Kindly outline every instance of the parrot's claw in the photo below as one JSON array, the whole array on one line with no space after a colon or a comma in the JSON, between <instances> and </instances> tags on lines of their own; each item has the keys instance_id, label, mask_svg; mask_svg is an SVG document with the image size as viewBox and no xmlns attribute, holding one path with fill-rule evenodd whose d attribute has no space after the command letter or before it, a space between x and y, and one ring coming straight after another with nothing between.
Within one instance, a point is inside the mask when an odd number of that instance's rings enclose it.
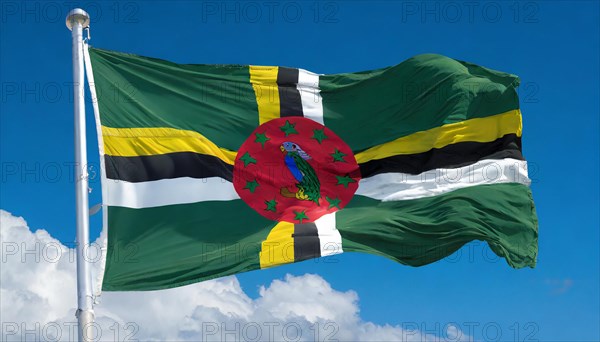
<instances>
[{"instance_id":1,"label":"parrot's claw","mask_svg":"<svg viewBox=\"0 0 600 342\"><path fill-rule=\"evenodd\" d=\"M296 194L296 198L300 200L308 200L309 198L309 196L305 194L303 189L299 189Z\"/></svg>"}]
</instances>

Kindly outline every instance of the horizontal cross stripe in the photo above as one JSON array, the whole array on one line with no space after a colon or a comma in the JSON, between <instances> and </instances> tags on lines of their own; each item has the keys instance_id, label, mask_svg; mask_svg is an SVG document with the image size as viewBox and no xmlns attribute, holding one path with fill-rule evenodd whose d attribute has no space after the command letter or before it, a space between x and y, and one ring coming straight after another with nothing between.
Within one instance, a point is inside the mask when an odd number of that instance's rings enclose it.
<instances>
[{"instance_id":1,"label":"horizontal cross stripe","mask_svg":"<svg viewBox=\"0 0 600 342\"><path fill-rule=\"evenodd\" d=\"M419 174L429 170L443 168L456 168L468 165L483 159L499 159L510 158L520 160L524 160L521 151L521 138L514 134L508 134L491 142L461 142L439 148L435 148L423 153L390 156L382 159L375 159L359 164L362 178L367 178L381 173L398 172L396 173Z\"/></svg>"},{"instance_id":2,"label":"horizontal cross stripe","mask_svg":"<svg viewBox=\"0 0 600 342\"><path fill-rule=\"evenodd\" d=\"M198 178L219 177L231 182L233 179L233 166L214 156L189 152L178 152L172 153L148 156L126 157L105 155L105 162L107 179L121 180L129 182L142 182L183 177Z\"/></svg>"},{"instance_id":3,"label":"horizontal cross stripe","mask_svg":"<svg viewBox=\"0 0 600 342\"><path fill-rule=\"evenodd\" d=\"M513 183L530 184L525 161L513 159L503 159L501 160L483 160L464 167L452 169L433 169L417 175L402 173L384 173L360 180L356 194L382 200L402 200L433 196L471 186L500 183ZM216 177L198 179L196 178L183 177L136 183L132 182L107 180L107 205L135 208L153 207L207 201L226 201L240 198L231 183L222 178Z\"/></svg>"},{"instance_id":4,"label":"horizontal cross stripe","mask_svg":"<svg viewBox=\"0 0 600 342\"><path fill-rule=\"evenodd\" d=\"M516 134L519 138L522 132L521 111L517 109L500 114L483 118L476 118L445 125L428 130L415 133L397 139L368 149L355 155L356 159L358 163L365 163L371 160L385 158L397 155L413 154L425 152L435 148L441 148L445 146L461 142L488 142L493 141L507 134Z\"/></svg>"},{"instance_id":5,"label":"horizontal cross stripe","mask_svg":"<svg viewBox=\"0 0 600 342\"><path fill-rule=\"evenodd\" d=\"M221 178L217 177L199 179L186 177L170 179L164 179L153 181L135 183L131 182L107 180L107 190L106 205L133 208L144 208L209 201L228 201L240 198L234 188L233 184Z\"/></svg>"},{"instance_id":6,"label":"horizontal cross stripe","mask_svg":"<svg viewBox=\"0 0 600 342\"><path fill-rule=\"evenodd\" d=\"M128 157L133 156L142 156L171 153L176 152L194 152L214 156L220 159L225 163L233 165L236 156L236 152L221 148L205 137L198 132L171 128L112 128L103 126L102 130L105 152L107 155Z\"/></svg>"},{"instance_id":7,"label":"horizontal cross stripe","mask_svg":"<svg viewBox=\"0 0 600 342\"><path fill-rule=\"evenodd\" d=\"M386 158L398 155L416 154L429 151L433 148L440 149L448 145L466 142L492 142L508 134L513 134L517 137L521 137L521 117L519 109L505 113L484 118L471 119L462 122L445 125L426 131L415 133L381 145L373 147L356 155L357 162L363 164L373 160ZM129 157L172 153L177 152L194 152L214 156L229 164L233 164L236 152L219 147L197 132L170 128L116 128L102 127L106 155Z\"/></svg>"},{"instance_id":8,"label":"horizontal cross stripe","mask_svg":"<svg viewBox=\"0 0 600 342\"><path fill-rule=\"evenodd\" d=\"M501 160L483 160L465 167L453 169L435 169L416 175L401 173L384 173L360 180L356 194L384 201L407 200L435 196L463 188L481 185L503 183L518 183L529 185L530 181L527 174L527 161L512 159L503 159Z\"/></svg>"}]
</instances>

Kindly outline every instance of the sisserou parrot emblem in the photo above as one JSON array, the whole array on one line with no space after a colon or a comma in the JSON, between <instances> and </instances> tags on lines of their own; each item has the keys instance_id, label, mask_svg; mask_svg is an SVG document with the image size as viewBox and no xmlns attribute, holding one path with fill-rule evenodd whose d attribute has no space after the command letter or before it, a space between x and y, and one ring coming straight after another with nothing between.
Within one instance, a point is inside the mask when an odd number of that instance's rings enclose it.
<instances>
[{"instance_id":1,"label":"sisserou parrot emblem","mask_svg":"<svg viewBox=\"0 0 600 342\"><path fill-rule=\"evenodd\" d=\"M297 182L296 186L298 190L294 193L289 191L288 187L282 187L280 190L281 195L285 197L294 197L297 199L302 200L313 201L318 205L321 197L320 190L320 182L314 169L308 162L311 158L299 145L293 142L286 141L281 144L280 149L284 155L284 159L285 165Z\"/></svg>"}]
</instances>

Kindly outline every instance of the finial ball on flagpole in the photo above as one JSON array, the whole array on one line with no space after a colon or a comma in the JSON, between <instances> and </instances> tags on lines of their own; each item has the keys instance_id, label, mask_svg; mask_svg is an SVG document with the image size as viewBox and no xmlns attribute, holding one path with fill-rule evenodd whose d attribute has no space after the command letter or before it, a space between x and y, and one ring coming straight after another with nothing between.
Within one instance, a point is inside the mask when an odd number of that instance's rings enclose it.
<instances>
[{"instance_id":1,"label":"finial ball on flagpole","mask_svg":"<svg viewBox=\"0 0 600 342\"><path fill-rule=\"evenodd\" d=\"M78 8L71 10L68 14L66 18L66 25L71 31L72 29L74 24L77 23L81 23L82 27L84 28L88 26L90 22L90 18L89 14L82 9Z\"/></svg>"}]
</instances>

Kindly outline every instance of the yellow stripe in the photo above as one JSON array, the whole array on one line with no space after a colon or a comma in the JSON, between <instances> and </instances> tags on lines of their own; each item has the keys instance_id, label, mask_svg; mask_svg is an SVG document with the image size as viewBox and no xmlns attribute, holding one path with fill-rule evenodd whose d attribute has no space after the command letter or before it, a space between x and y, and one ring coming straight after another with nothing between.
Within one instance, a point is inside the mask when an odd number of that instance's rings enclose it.
<instances>
[{"instance_id":1,"label":"yellow stripe","mask_svg":"<svg viewBox=\"0 0 600 342\"><path fill-rule=\"evenodd\" d=\"M102 130L105 152L107 155L128 157L133 156L142 156L162 154L178 152L193 152L215 156L227 163L233 165L235 160L236 152L221 148L205 137L197 132L193 131L168 128L113 128L102 126Z\"/></svg>"},{"instance_id":2,"label":"yellow stripe","mask_svg":"<svg viewBox=\"0 0 600 342\"><path fill-rule=\"evenodd\" d=\"M396 155L402 155L420 153L428 151L434 148L441 148L445 146L461 142L491 142L507 134L513 133L520 137L522 133L522 124L521 113L519 109L484 118L477 118L455 123L445 125L425 131L415 133L368 149L355 155L356 159L358 163L364 163L372 160L381 159Z\"/></svg>"},{"instance_id":3,"label":"yellow stripe","mask_svg":"<svg viewBox=\"0 0 600 342\"><path fill-rule=\"evenodd\" d=\"M396 155L402 155L419 153L461 142L489 142L511 133L521 136L522 130L521 114L519 109L484 118L477 118L438 127L425 131L415 133L371 148L359 153L355 156L358 163L363 163ZM111 128L103 126L102 130L105 150L106 155L121 156L140 156L162 154L178 152L192 152L216 156L227 163L233 165L237 152L221 148L199 133L194 131L165 128ZM268 120L261 113L261 120ZM277 117L280 109L277 105Z\"/></svg>"},{"instance_id":4,"label":"yellow stripe","mask_svg":"<svg viewBox=\"0 0 600 342\"><path fill-rule=\"evenodd\" d=\"M286 222L279 222L271 230L266 240L261 243L261 251L259 254L261 268L265 268L294 262L294 242L292 237L294 230L294 224Z\"/></svg>"},{"instance_id":5,"label":"yellow stripe","mask_svg":"<svg viewBox=\"0 0 600 342\"><path fill-rule=\"evenodd\" d=\"M278 87L276 81L277 81L278 67L264 66L250 66L250 81L254 89L258 106L259 118L259 124L261 124L280 117L280 104Z\"/></svg>"}]
</instances>

